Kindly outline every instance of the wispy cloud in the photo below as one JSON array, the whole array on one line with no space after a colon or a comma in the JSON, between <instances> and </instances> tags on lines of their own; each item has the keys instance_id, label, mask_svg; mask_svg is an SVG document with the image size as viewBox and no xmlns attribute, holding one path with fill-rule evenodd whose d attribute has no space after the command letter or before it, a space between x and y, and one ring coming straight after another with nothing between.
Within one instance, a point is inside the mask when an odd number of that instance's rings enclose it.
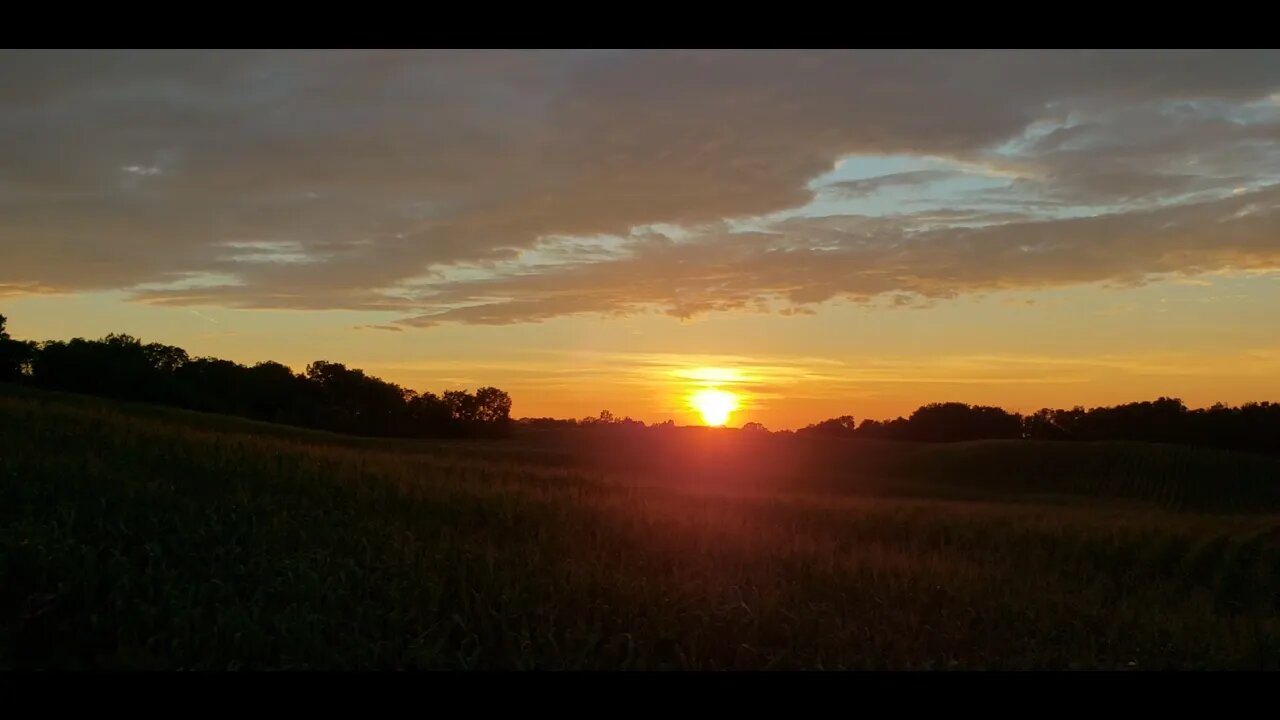
<instances>
[{"instance_id":1,"label":"wispy cloud","mask_svg":"<svg viewBox=\"0 0 1280 720\"><path fill-rule=\"evenodd\" d=\"M422 287L415 300L434 311L405 321L409 324L430 325L446 321L491 324L535 321L570 313L629 314L651 307L681 317L716 311L770 311L776 306L801 307L840 298L862 302L884 299L891 305L911 306L977 292L1032 289L1101 282L1134 286L1152 278L1228 270L1268 269L1280 264L1280 184L1242 196L1092 217L1005 223L978 227L919 230L898 222L869 221L862 216L783 220L757 233L709 232L700 241L680 244L649 243L628 258L619 261L586 263L546 273L530 273ZM1241 208L1257 208L1241 215Z\"/></svg>"},{"instance_id":2,"label":"wispy cloud","mask_svg":"<svg viewBox=\"0 0 1280 720\"><path fill-rule=\"evenodd\" d=\"M851 180L839 181L823 186L823 190L854 197L865 197L885 188L898 187L920 187L931 183L964 176L960 172L941 170L918 170Z\"/></svg>"}]
</instances>

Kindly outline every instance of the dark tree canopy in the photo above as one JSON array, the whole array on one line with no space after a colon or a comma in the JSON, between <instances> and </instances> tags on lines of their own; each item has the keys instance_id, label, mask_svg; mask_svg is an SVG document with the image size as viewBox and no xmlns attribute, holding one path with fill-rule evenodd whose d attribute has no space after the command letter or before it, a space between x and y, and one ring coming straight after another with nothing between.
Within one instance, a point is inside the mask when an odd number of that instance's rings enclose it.
<instances>
[{"instance_id":1,"label":"dark tree canopy","mask_svg":"<svg viewBox=\"0 0 1280 720\"><path fill-rule=\"evenodd\" d=\"M0 315L0 380L22 382L43 388L95 395L117 399L157 403L358 435L412 437L497 435L507 431L512 401L504 391L491 387L480 388L475 394L460 390L446 392L443 398L431 393L419 394L340 363L319 360L308 365L303 374L296 374L283 364L267 361L249 367L224 359L205 357L193 358L182 348L156 343L144 343L128 334L112 334L98 340L82 339L28 343L10 340Z\"/></svg>"},{"instance_id":2,"label":"dark tree canopy","mask_svg":"<svg viewBox=\"0 0 1280 720\"><path fill-rule=\"evenodd\" d=\"M1066 441L1118 440L1186 444L1277 454L1280 450L1280 403L1247 403L1238 407L1217 404L1209 408L1190 410L1177 398L1160 397L1156 400L1089 409L1077 406L1071 409L1043 409L1025 416L994 407L976 406L953 402L928 404L919 408L908 417L889 421L865 420L853 430L850 415L831 419L803 428L797 434L828 435L873 439L936 442L1019 438Z\"/></svg>"},{"instance_id":3,"label":"dark tree canopy","mask_svg":"<svg viewBox=\"0 0 1280 720\"><path fill-rule=\"evenodd\" d=\"M983 439L1013 439L1022 437L1021 418L998 407L974 406L956 402L928 404L917 409L908 419L909 435L915 440L937 442L959 441Z\"/></svg>"},{"instance_id":4,"label":"dark tree canopy","mask_svg":"<svg viewBox=\"0 0 1280 720\"><path fill-rule=\"evenodd\" d=\"M6 381L11 382L20 380L29 370L31 358L34 349L31 343L24 342L11 339L7 331L7 318L0 314L0 381Z\"/></svg>"},{"instance_id":5,"label":"dark tree canopy","mask_svg":"<svg viewBox=\"0 0 1280 720\"><path fill-rule=\"evenodd\" d=\"M802 435L852 436L856 429L855 417L848 415L844 415L839 417L812 424L798 431L797 434Z\"/></svg>"}]
</instances>

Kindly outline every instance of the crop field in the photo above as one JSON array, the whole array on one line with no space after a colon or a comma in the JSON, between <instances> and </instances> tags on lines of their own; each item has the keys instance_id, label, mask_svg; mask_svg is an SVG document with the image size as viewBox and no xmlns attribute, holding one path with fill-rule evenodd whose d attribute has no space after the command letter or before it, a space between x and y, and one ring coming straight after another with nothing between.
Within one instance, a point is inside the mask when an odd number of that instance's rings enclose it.
<instances>
[{"instance_id":1,"label":"crop field","mask_svg":"<svg viewBox=\"0 0 1280 720\"><path fill-rule=\"evenodd\" d=\"M628 435L589 431L526 433L510 439L458 441L365 440L231 418L0 387L0 668L107 669L1274 669L1280 666L1280 460L1259 456L1151 444L1006 441L927 445L754 436L740 431L699 429Z\"/></svg>"}]
</instances>

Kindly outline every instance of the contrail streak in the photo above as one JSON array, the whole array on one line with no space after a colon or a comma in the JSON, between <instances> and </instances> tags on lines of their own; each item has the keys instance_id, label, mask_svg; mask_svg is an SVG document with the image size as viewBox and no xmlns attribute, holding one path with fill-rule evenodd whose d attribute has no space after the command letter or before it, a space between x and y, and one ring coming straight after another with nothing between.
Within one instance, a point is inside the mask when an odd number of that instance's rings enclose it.
<instances>
[{"instance_id":1,"label":"contrail streak","mask_svg":"<svg viewBox=\"0 0 1280 720\"><path fill-rule=\"evenodd\" d=\"M210 322L214 324L222 324L212 318L202 314L197 311L192 309L188 309L189 312L194 315Z\"/></svg>"}]
</instances>

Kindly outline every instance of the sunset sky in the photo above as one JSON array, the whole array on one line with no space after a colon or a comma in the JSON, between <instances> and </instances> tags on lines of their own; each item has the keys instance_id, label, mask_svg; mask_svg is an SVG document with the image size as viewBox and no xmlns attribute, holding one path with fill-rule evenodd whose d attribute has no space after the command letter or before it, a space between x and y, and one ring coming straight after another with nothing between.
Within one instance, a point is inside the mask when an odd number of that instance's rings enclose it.
<instances>
[{"instance_id":1,"label":"sunset sky","mask_svg":"<svg viewBox=\"0 0 1280 720\"><path fill-rule=\"evenodd\" d=\"M1280 51L1018 51L236 51L0 51L0 309L17 339L60 339L123 332L246 363L273 358L300 370L312 359L339 361L422 391L497 385L511 393L514 416L582 417L605 410L647 421L696 422L689 394L714 386L742 399L729 424L757 421L777 430L836 416L891 418L932 400L993 404L1020 411L1179 396L1190 405L1280 399Z\"/></svg>"}]
</instances>

